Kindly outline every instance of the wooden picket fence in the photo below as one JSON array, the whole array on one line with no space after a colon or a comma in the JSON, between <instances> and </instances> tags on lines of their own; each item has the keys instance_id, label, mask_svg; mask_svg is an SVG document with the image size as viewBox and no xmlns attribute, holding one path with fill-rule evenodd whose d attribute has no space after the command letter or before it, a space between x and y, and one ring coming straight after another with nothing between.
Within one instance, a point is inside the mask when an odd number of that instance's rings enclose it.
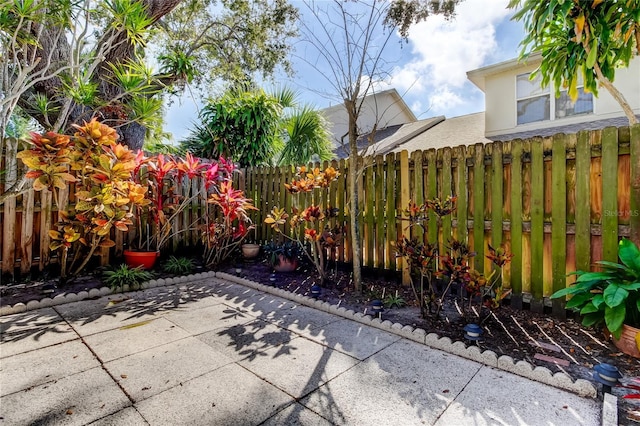
<instances>
[{"instance_id":1,"label":"wooden picket fence","mask_svg":"<svg viewBox=\"0 0 640 426\"><path fill-rule=\"evenodd\" d=\"M362 159L358 168L363 171L359 180L363 266L400 272L403 260L396 257L393 244L402 235L446 245L450 236L467 241L476 254L474 261L477 270L488 272L492 266L486 258L488 243L495 247L503 242L514 257L503 273L517 300L522 295L541 306L545 297L572 281L566 274L577 269L589 269L595 260L617 261L617 243L620 237L630 237L638 243L640 232L640 124L632 127L611 128L574 134L422 151L394 153ZM250 214L257 228L251 238L263 243L274 237L273 231L263 220L274 206L283 207L290 212L293 206L306 206L310 202L340 208L332 224L344 224L348 230L350 196L347 185L348 161L341 160L316 166L334 165L341 174L336 183L326 190L315 190L312 194L288 195L283 184L291 180L295 171L292 167L271 168L263 167L244 169L235 179L237 185L245 191L259 209ZM29 191L23 195L9 199L0 208L1 261L3 274L27 273L33 265L43 269L52 259L46 244L46 231L57 218L49 193ZM448 195L456 195L458 208L454 214L439 222L432 216L424 232L418 228L406 229L406 223L397 219L410 200L419 204L428 199L444 198ZM15 159L15 143L8 143L0 167L6 170L0 192L18 178L21 171ZM340 261L351 262L348 232L346 243L338 255ZM121 254L126 237L120 236L110 256ZM196 235L190 235L188 241L174 243L197 244ZM195 206L189 214L196 217L202 206ZM108 263L110 253L101 253L103 263Z\"/></svg>"}]
</instances>

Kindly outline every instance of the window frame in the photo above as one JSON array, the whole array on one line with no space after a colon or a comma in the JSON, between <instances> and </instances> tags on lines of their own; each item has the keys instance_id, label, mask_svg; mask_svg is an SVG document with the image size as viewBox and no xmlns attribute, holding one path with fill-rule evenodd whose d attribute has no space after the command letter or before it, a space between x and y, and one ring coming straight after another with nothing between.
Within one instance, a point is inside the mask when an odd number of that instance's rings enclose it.
<instances>
[{"instance_id":1,"label":"window frame","mask_svg":"<svg viewBox=\"0 0 640 426\"><path fill-rule=\"evenodd\" d=\"M569 119L573 117L579 117L594 114L596 107L595 98L592 93L588 93L591 97L591 111L583 113L567 115L563 117L556 117L556 102L558 99L555 95L555 90L552 90L553 85L546 86L546 91L538 94L520 97L518 97L518 78L524 76L529 77L533 71L529 72L521 73L515 76L515 103L514 107L515 119L515 127L525 126L537 123L551 122L561 120ZM547 96L549 97L549 119L545 119L523 123L518 123L518 102L529 99L541 98ZM585 89L581 78L577 87L578 90ZM567 93L569 89L564 89L560 91L560 94Z\"/></svg>"}]
</instances>

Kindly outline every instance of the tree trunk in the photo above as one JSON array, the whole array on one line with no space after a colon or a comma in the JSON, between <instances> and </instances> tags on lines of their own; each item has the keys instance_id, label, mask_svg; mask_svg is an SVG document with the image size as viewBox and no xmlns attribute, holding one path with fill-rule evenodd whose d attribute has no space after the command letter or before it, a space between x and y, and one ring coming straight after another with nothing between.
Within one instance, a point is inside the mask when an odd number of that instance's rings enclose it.
<instances>
[{"instance_id":1,"label":"tree trunk","mask_svg":"<svg viewBox=\"0 0 640 426\"><path fill-rule=\"evenodd\" d=\"M109 64L115 64L124 63L132 59L135 54L135 47L128 41L126 32L117 33L111 43L117 47L109 50L96 68L93 80L99 82L99 97L106 102L123 94L123 89L111 83L111 72ZM40 61L34 72L42 71L46 67L50 67L49 73L56 71L55 64L70 64L69 57L71 50L70 43L59 27L51 25L43 28L38 25L33 25L32 32L35 36L38 30L43 30L38 39L40 46L35 56L48 59ZM45 129L61 132L69 132L71 124L90 120L96 112L90 108L72 103L68 109L62 108L58 111L51 111L48 117L33 115ZM49 99L59 99L62 92L62 82L59 76L54 76L34 86L32 90L22 96L19 105L29 111L30 97L36 94L44 94ZM138 0L145 5L153 25L180 4L184 0ZM121 137L121 142L134 149L142 147L146 131L145 127L137 123L132 123L124 126L118 130ZM102 37L103 42L115 35L109 29ZM68 115L60 118L60 113Z\"/></svg>"},{"instance_id":2,"label":"tree trunk","mask_svg":"<svg viewBox=\"0 0 640 426\"><path fill-rule=\"evenodd\" d=\"M594 66L598 80L612 96L620 105L629 121L629 125L631 126L638 123L638 121L631 107L623 95L611 82L606 76L604 76L597 62Z\"/></svg>"},{"instance_id":3,"label":"tree trunk","mask_svg":"<svg viewBox=\"0 0 640 426\"><path fill-rule=\"evenodd\" d=\"M345 100L345 106L348 112L349 140L350 153L349 160L348 186L350 194L350 219L352 258L353 278L355 292L360 292L362 288L362 275L361 271L362 255L361 237L359 227L360 214L359 207L359 198L357 181L358 175L358 162L357 135L356 108L355 101L349 100Z\"/></svg>"}]
</instances>

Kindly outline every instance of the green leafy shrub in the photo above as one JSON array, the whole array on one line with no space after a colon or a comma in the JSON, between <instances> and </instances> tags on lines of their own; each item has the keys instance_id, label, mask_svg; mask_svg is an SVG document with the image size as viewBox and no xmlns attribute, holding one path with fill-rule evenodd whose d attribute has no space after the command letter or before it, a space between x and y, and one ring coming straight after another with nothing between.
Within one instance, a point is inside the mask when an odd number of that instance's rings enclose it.
<instances>
[{"instance_id":1,"label":"green leafy shrub","mask_svg":"<svg viewBox=\"0 0 640 426\"><path fill-rule=\"evenodd\" d=\"M176 258L175 256L170 256L169 258L163 266L163 270L164 272L176 275L188 275L193 271L194 267L193 260L183 257Z\"/></svg>"},{"instance_id":2,"label":"green leafy shrub","mask_svg":"<svg viewBox=\"0 0 640 426\"><path fill-rule=\"evenodd\" d=\"M153 276L150 272L146 271L139 267L137 268L131 268L125 264L113 269L105 271L103 274L104 281L111 289L115 290L119 288L124 292L124 286L128 285L130 289L139 288L143 282L151 280Z\"/></svg>"},{"instance_id":3,"label":"green leafy shrub","mask_svg":"<svg viewBox=\"0 0 640 426\"><path fill-rule=\"evenodd\" d=\"M554 293L551 297L557 298L572 294L572 298L567 302L566 308L579 312L583 319L582 323L586 326L594 326L604 324L615 338L619 340L624 323L633 327L640 328L640 250L629 239L622 239L619 243L618 257L622 263L618 263L603 261L596 262L602 271L591 272L587 271L577 271L573 273L578 276L575 284Z\"/></svg>"}]
</instances>

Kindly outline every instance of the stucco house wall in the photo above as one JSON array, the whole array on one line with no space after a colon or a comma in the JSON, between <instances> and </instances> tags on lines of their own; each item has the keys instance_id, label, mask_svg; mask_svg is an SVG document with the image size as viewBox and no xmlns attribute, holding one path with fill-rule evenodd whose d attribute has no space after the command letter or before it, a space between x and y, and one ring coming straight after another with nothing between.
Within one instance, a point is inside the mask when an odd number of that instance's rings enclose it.
<instances>
[{"instance_id":1,"label":"stucco house wall","mask_svg":"<svg viewBox=\"0 0 640 426\"><path fill-rule=\"evenodd\" d=\"M599 88L598 97L593 97L593 113L555 119L552 112L551 119L532 123L517 125L516 77L521 74L532 72L537 68L541 60L539 54L530 58L526 64L518 63L516 59L473 70L467 73L469 79L485 93L485 137L493 137L508 134L582 123L624 116L622 109L612 96L603 88ZM640 114L640 56L632 60L629 67L617 70L614 84L623 94L636 114ZM552 89L551 96L555 96Z\"/></svg>"},{"instance_id":2,"label":"stucco house wall","mask_svg":"<svg viewBox=\"0 0 640 426\"><path fill-rule=\"evenodd\" d=\"M376 123L378 129L413 122L417 120L413 113L395 89L391 89L385 91L370 95L364 98L363 105L358 122L358 126L361 134L370 133ZM325 109L321 111L330 124L330 130L333 137L334 145L339 146L341 139L348 131L348 115L343 104L339 104ZM346 137L345 143L349 142Z\"/></svg>"}]
</instances>

